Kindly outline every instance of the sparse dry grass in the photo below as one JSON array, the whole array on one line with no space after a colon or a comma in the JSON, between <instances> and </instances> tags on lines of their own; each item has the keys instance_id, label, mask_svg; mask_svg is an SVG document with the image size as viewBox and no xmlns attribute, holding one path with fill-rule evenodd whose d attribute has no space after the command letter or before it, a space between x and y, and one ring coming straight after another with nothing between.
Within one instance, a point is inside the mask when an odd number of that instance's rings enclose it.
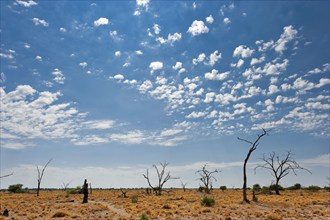
<instances>
[{"instance_id":1,"label":"sparse dry grass","mask_svg":"<svg viewBox=\"0 0 330 220\"><path fill-rule=\"evenodd\" d=\"M63 191L42 191L39 197L34 194L13 194L2 192L0 194L1 213L6 207L9 211L9 218L0 217L0 219L96 219L128 220L134 219L138 220L143 213L147 215L150 219L158 219L162 220L175 219L191 220L196 219L215 220L224 219L222 220L249 219L263 220L292 219L323 219L325 220L330 218L330 193L325 191L314 192L302 191L283 191L281 196L273 195L258 195L258 203L244 204L241 203L242 190L213 190L211 196L215 199L216 203L213 207L205 207L201 205L201 200L205 195L195 190L188 190L184 192L181 190L173 190L166 192L161 196L151 195L147 195L144 190L128 190L127 194L129 198L118 198L121 193L119 190L94 190L89 200L89 204L81 204L82 199L82 195L68 195ZM132 196L137 197L137 202L132 202Z\"/></svg>"}]
</instances>

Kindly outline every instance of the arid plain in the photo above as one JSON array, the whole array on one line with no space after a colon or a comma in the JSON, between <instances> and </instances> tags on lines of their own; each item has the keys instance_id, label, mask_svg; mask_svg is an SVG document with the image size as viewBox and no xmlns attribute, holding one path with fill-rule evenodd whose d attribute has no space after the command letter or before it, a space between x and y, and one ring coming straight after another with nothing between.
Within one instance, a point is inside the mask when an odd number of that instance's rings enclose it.
<instances>
[{"instance_id":1,"label":"arid plain","mask_svg":"<svg viewBox=\"0 0 330 220\"><path fill-rule=\"evenodd\" d=\"M22 220L27 219L92 219L131 220L147 219L151 219L168 220L173 219L201 220L212 219L216 220L253 219L266 219L270 220L283 219L318 219L325 220L330 219L330 192L323 190L315 192L304 190L284 191L279 195L260 194L256 196L259 201L248 204L242 204L242 191L233 189L223 190L216 189L207 195L198 191L197 189L189 189L184 192L182 189L173 189L169 190L165 190L161 196L147 194L145 190L126 190L127 198L122 198L122 192L119 190L94 190L89 196L89 202L86 204L82 204L82 194L69 194L62 190L42 190L38 198L34 192L26 193L16 193L0 192L1 213L5 209L9 209L9 216L5 217L1 216L0 219ZM205 196L213 198L216 201L213 207L202 206L201 201ZM252 195L251 189L248 194L251 199Z\"/></svg>"}]
</instances>

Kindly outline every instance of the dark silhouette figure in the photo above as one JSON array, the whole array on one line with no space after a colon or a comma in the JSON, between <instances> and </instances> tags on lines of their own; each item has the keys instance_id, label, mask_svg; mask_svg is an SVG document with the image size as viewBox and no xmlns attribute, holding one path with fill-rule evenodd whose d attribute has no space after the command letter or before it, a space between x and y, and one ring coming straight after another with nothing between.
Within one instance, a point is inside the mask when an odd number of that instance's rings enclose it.
<instances>
[{"instance_id":1,"label":"dark silhouette figure","mask_svg":"<svg viewBox=\"0 0 330 220\"><path fill-rule=\"evenodd\" d=\"M83 187L83 193L84 195L82 204L83 203L88 203L88 186L87 179L85 179Z\"/></svg>"},{"instance_id":2,"label":"dark silhouette figure","mask_svg":"<svg viewBox=\"0 0 330 220\"><path fill-rule=\"evenodd\" d=\"M6 217L10 216L9 215L9 213L8 209L5 209L2 215Z\"/></svg>"}]
</instances>

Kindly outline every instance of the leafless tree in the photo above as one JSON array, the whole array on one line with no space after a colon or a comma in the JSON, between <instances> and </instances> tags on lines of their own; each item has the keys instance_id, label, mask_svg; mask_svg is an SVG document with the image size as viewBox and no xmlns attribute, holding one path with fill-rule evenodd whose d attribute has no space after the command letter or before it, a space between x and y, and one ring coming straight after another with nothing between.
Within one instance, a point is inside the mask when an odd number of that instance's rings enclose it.
<instances>
[{"instance_id":1,"label":"leafless tree","mask_svg":"<svg viewBox=\"0 0 330 220\"><path fill-rule=\"evenodd\" d=\"M143 177L147 180L148 184L151 188L157 195L161 195L162 189L165 183L170 180L173 179L180 179L177 177L172 177L169 171L165 174L166 167L167 167L169 163L165 162L164 163L160 163L160 169L154 164L153 166L157 172L158 182L157 186L152 186L151 182L150 181L148 168L146 174L143 174Z\"/></svg>"},{"instance_id":2,"label":"leafless tree","mask_svg":"<svg viewBox=\"0 0 330 220\"><path fill-rule=\"evenodd\" d=\"M216 169L212 171L207 170L206 168L207 164L204 164L201 170L196 171L200 176L199 180L201 181L204 186L203 186L206 193L210 193L210 189L212 188L212 179L216 181L218 180L212 175L219 172L222 172Z\"/></svg>"},{"instance_id":3,"label":"leafless tree","mask_svg":"<svg viewBox=\"0 0 330 220\"><path fill-rule=\"evenodd\" d=\"M186 190L186 185L189 183L185 183L181 181L181 185L183 189L184 193Z\"/></svg>"},{"instance_id":4,"label":"leafless tree","mask_svg":"<svg viewBox=\"0 0 330 220\"><path fill-rule=\"evenodd\" d=\"M68 187L72 181L68 182L69 183L62 182L62 187L64 191L67 190Z\"/></svg>"},{"instance_id":5,"label":"leafless tree","mask_svg":"<svg viewBox=\"0 0 330 220\"><path fill-rule=\"evenodd\" d=\"M38 183L37 188L37 196L39 196L40 186L44 173L44 172L46 168L52 160L53 159L50 159L43 168L41 171L37 165L38 176L38 180L37 178Z\"/></svg>"},{"instance_id":6,"label":"leafless tree","mask_svg":"<svg viewBox=\"0 0 330 220\"><path fill-rule=\"evenodd\" d=\"M247 178L246 169L247 163L252 153L252 152L256 150L259 144L260 139L264 136L267 135L268 135L268 131L267 131L264 129L262 129L262 133L258 135L255 141L251 141L237 137L239 138L237 139L245 142L251 145L251 146L246 157L244 161L243 170L243 202L250 203L250 202L247 197Z\"/></svg>"},{"instance_id":7,"label":"leafless tree","mask_svg":"<svg viewBox=\"0 0 330 220\"><path fill-rule=\"evenodd\" d=\"M8 177L13 175L15 173L10 173L12 174L8 174L6 175L0 176L0 178L3 178Z\"/></svg>"},{"instance_id":8,"label":"leafless tree","mask_svg":"<svg viewBox=\"0 0 330 220\"><path fill-rule=\"evenodd\" d=\"M302 167L292 158L291 153L289 150L284 158L285 159L280 159L279 155L276 155L274 151L270 154L268 158L266 158L264 154L262 160L264 164L257 165L255 168L255 172L257 168L262 168L266 169L271 170L272 175L275 177L275 193L280 196L279 187L279 183L281 179L288 175L291 171L296 175L297 175L296 170L304 170L310 173L312 173L310 171Z\"/></svg>"}]
</instances>

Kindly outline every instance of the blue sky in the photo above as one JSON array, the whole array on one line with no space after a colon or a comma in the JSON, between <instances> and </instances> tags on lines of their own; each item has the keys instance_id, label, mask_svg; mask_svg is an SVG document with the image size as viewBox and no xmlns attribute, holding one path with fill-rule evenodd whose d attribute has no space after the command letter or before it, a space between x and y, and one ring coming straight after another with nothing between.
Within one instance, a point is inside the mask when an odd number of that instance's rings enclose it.
<instances>
[{"instance_id":1,"label":"blue sky","mask_svg":"<svg viewBox=\"0 0 330 220\"><path fill-rule=\"evenodd\" d=\"M291 150L296 160L303 166L311 170L313 174L301 172L283 179L282 185L289 186L299 182L305 185L326 185L329 174L329 118L330 101L329 26L329 1L323 1L254 1L229 2L225 1L151 1L147 0L127 1L1 1L1 175L14 172L13 176L1 179L1 187L6 188L9 184L20 183L34 188L37 174L36 165L42 165L53 158L43 183L44 187L60 187L62 183L72 181L73 186L79 185L87 177L95 187L147 187L142 174L155 163L167 161L172 174L181 177L181 181L190 183L186 187L195 187L199 185L195 171L207 163L210 169L216 168L220 169L215 186L222 185L242 187L242 163L250 147L236 137L254 140L262 128L271 129L270 135L264 138L250 159L248 184L269 185L273 178L268 172L260 171L255 175L252 170L262 155L274 152L282 155ZM180 186L180 181L174 181L167 186Z\"/></svg>"}]
</instances>

